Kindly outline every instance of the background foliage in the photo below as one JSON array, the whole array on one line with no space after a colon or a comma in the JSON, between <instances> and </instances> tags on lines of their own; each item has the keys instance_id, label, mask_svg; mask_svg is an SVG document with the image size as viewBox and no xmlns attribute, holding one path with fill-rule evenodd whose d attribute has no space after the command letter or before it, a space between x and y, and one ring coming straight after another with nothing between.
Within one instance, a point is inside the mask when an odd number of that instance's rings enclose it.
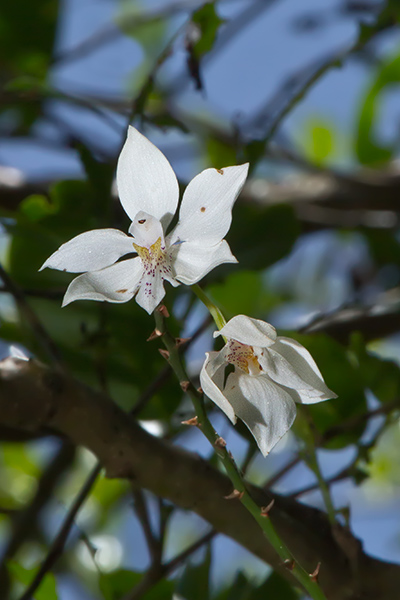
<instances>
[{"instance_id":1,"label":"background foliage","mask_svg":"<svg viewBox=\"0 0 400 600\"><path fill-rule=\"evenodd\" d=\"M197 432L180 424L193 413L187 400L168 372L155 342L145 343L155 324L134 302L118 306L79 301L61 310L61 297L72 276L54 271L36 272L45 259L62 243L81 232L98 227L129 227L112 185L116 161L130 121L163 148L184 184L204 166L221 167L250 160L251 176L237 204L228 240L240 264L215 269L202 284L227 317L242 313L268 320L304 344L316 359L328 385L339 398L300 413L293 430L266 461L261 459L246 429L239 424L234 433L220 414L212 416L251 481L322 507L309 449L317 446L322 471L342 520L352 511L350 524L374 556L400 560L398 505L399 493L399 300L400 296L398 86L400 79L398 3L334 1L328 3L276 1L154 2L84 0L81 4L51 0L19 0L2 5L0 16L0 162L0 214L2 226L2 280L0 304L0 336L5 357L11 344L47 363L62 364L78 379L108 393L121 408L134 413L151 431L172 443L193 449L217 464ZM227 600L295 599L301 596L290 584L227 539L207 531L206 523L139 489L134 494L127 483L98 476L70 530L69 542L34 594L37 600L63 598ZM19 598L29 584L93 466L93 455L51 436L29 439L0 427L0 525L4 597ZM185 352L189 369L196 381L204 352L213 344L207 316L186 288L168 288L167 300L173 334L196 339ZM372 539L371 522L387 511L389 536ZM285 42L267 41L272 22L285 33ZM155 561L178 559L161 574L153 570ZM368 528L357 520L357 512L370 515ZM305 422L312 422L313 440L309 438Z\"/></svg>"}]
</instances>

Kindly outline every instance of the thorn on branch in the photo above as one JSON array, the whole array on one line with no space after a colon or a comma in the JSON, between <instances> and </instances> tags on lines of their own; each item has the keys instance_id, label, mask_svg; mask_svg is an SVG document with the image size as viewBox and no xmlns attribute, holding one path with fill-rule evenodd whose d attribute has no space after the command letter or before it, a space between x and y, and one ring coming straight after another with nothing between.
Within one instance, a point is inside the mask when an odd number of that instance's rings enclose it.
<instances>
[{"instance_id":1,"label":"thorn on branch","mask_svg":"<svg viewBox=\"0 0 400 600\"><path fill-rule=\"evenodd\" d=\"M235 489L228 495L223 497L228 500L233 499L238 499L240 500L244 495L244 491L240 491L236 489Z\"/></svg>"},{"instance_id":2,"label":"thorn on branch","mask_svg":"<svg viewBox=\"0 0 400 600\"><path fill-rule=\"evenodd\" d=\"M199 394L203 395L204 393L203 389L200 387L198 387L197 390Z\"/></svg>"},{"instance_id":3,"label":"thorn on branch","mask_svg":"<svg viewBox=\"0 0 400 600\"><path fill-rule=\"evenodd\" d=\"M198 417L196 416L188 420L180 422L184 425L193 426L199 426L199 424Z\"/></svg>"},{"instance_id":4,"label":"thorn on branch","mask_svg":"<svg viewBox=\"0 0 400 600\"><path fill-rule=\"evenodd\" d=\"M149 342L162 336L163 334L159 329L155 328L153 332L151 334L147 339L146 341Z\"/></svg>"},{"instance_id":5,"label":"thorn on branch","mask_svg":"<svg viewBox=\"0 0 400 600\"><path fill-rule=\"evenodd\" d=\"M227 444L225 440L221 437L219 436L214 443L214 445L218 448L224 449L225 448Z\"/></svg>"},{"instance_id":6,"label":"thorn on branch","mask_svg":"<svg viewBox=\"0 0 400 600\"><path fill-rule=\"evenodd\" d=\"M269 514L271 510L274 505L275 501L273 498L270 503L267 506L261 507L261 516L264 517L269 517Z\"/></svg>"},{"instance_id":7,"label":"thorn on branch","mask_svg":"<svg viewBox=\"0 0 400 600\"><path fill-rule=\"evenodd\" d=\"M193 338L179 338L179 337L175 339L175 344L177 348L178 348L182 345L190 341Z\"/></svg>"},{"instance_id":8,"label":"thorn on branch","mask_svg":"<svg viewBox=\"0 0 400 600\"><path fill-rule=\"evenodd\" d=\"M159 348L159 352L164 359L169 360L170 354L168 350L161 348Z\"/></svg>"},{"instance_id":9,"label":"thorn on branch","mask_svg":"<svg viewBox=\"0 0 400 600\"><path fill-rule=\"evenodd\" d=\"M187 391L190 386L190 382L188 381L181 381L180 384L181 389L185 392L187 392Z\"/></svg>"},{"instance_id":10,"label":"thorn on branch","mask_svg":"<svg viewBox=\"0 0 400 600\"><path fill-rule=\"evenodd\" d=\"M161 304L157 309L158 312L165 318L169 318L170 314L169 314L168 310L164 304Z\"/></svg>"},{"instance_id":11,"label":"thorn on branch","mask_svg":"<svg viewBox=\"0 0 400 600\"><path fill-rule=\"evenodd\" d=\"M317 582L319 573L320 572L321 562L318 562L318 563L314 571L309 575L311 580L315 582Z\"/></svg>"},{"instance_id":12,"label":"thorn on branch","mask_svg":"<svg viewBox=\"0 0 400 600\"><path fill-rule=\"evenodd\" d=\"M283 562L283 566L285 566L289 571L293 571L293 570L295 566L295 561L292 559L287 559Z\"/></svg>"}]
</instances>

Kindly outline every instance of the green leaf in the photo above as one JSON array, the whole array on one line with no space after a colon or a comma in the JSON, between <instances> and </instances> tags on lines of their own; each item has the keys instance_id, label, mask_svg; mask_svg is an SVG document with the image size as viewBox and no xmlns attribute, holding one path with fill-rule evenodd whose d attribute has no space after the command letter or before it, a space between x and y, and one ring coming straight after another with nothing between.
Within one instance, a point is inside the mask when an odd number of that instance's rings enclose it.
<instances>
[{"instance_id":1,"label":"green leaf","mask_svg":"<svg viewBox=\"0 0 400 600\"><path fill-rule=\"evenodd\" d=\"M232 584L221 592L219 594L216 600L249 600L250 595L254 588L252 584L242 572L239 572L236 576Z\"/></svg>"},{"instance_id":2,"label":"green leaf","mask_svg":"<svg viewBox=\"0 0 400 600\"><path fill-rule=\"evenodd\" d=\"M39 587L33 596L37 600L58 600L55 576L51 573L47 573L44 577ZM10 561L6 564L11 575L19 582L25 586L30 585L37 571L37 567L30 569L26 568L14 561Z\"/></svg>"},{"instance_id":3,"label":"green leaf","mask_svg":"<svg viewBox=\"0 0 400 600\"><path fill-rule=\"evenodd\" d=\"M400 429L397 421L386 428L382 434L380 435L376 444L369 452L368 463L363 466L373 484L386 496L388 492L392 492L400 488L400 464L398 460L398 452L400 444Z\"/></svg>"},{"instance_id":4,"label":"green leaf","mask_svg":"<svg viewBox=\"0 0 400 600\"><path fill-rule=\"evenodd\" d=\"M227 319L238 314L250 314L255 317L262 317L268 309L272 308L279 301L275 297L270 295L264 286L264 277L262 272L246 271L239 271L229 275L220 283L209 286L207 292L221 309Z\"/></svg>"},{"instance_id":5,"label":"green leaf","mask_svg":"<svg viewBox=\"0 0 400 600\"><path fill-rule=\"evenodd\" d=\"M183 596L187 600L208 600L210 596L209 581L209 575L211 563L211 546L209 544L203 561L199 564L189 563L186 567L182 576L179 581L177 588L177 593Z\"/></svg>"},{"instance_id":6,"label":"green leaf","mask_svg":"<svg viewBox=\"0 0 400 600\"><path fill-rule=\"evenodd\" d=\"M365 344L360 335L353 334L350 347L359 364L360 376L364 387L372 391L375 396L382 402L390 402L400 397L400 370L398 364L390 360L381 357L366 349ZM375 345L379 351L380 343L375 344L370 344L369 347L372 351Z\"/></svg>"},{"instance_id":7,"label":"green leaf","mask_svg":"<svg viewBox=\"0 0 400 600\"><path fill-rule=\"evenodd\" d=\"M96 200L92 204L94 214L98 220L98 226L108 226L111 219L112 198L111 194L115 168L115 164L113 162L109 164L98 161L92 154L88 148L80 142L77 146L81 161L86 173L88 182L92 189L92 195Z\"/></svg>"},{"instance_id":8,"label":"green leaf","mask_svg":"<svg viewBox=\"0 0 400 600\"><path fill-rule=\"evenodd\" d=\"M358 44L364 45L366 43L378 32L389 26L392 26L395 22L400 23L400 8L398 0L387 0L383 5L382 9L374 23L372 24L361 23L359 26Z\"/></svg>"},{"instance_id":9,"label":"green leaf","mask_svg":"<svg viewBox=\"0 0 400 600\"><path fill-rule=\"evenodd\" d=\"M236 151L231 145L213 137L209 137L206 142L206 150L208 158L207 164L216 168L220 168L229 165L233 165L237 163Z\"/></svg>"},{"instance_id":10,"label":"green leaf","mask_svg":"<svg viewBox=\"0 0 400 600\"><path fill-rule=\"evenodd\" d=\"M355 146L356 154L359 161L363 164L377 166L390 160L394 153L395 149L393 145L384 145L378 142L376 138L375 128L379 117L383 98L383 94L389 86L398 85L400 82L400 54L397 54L381 63L366 93L363 97L360 109Z\"/></svg>"},{"instance_id":11,"label":"green leaf","mask_svg":"<svg viewBox=\"0 0 400 600\"><path fill-rule=\"evenodd\" d=\"M196 32L199 37L197 41L192 44L192 51L197 59L201 58L212 49L216 39L220 25L225 21L219 17L215 9L214 2L210 2L203 5L203 6L193 13L191 21L196 26L197 30Z\"/></svg>"},{"instance_id":12,"label":"green leaf","mask_svg":"<svg viewBox=\"0 0 400 600\"><path fill-rule=\"evenodd\" d=\"M163 130L174 128L184 133L189 133L189 130L185 123L179 119L167 112L164 112L159 114L147 115L148 120L154 125L158 127Z\"/></svg>"},{"instance_id":13,"label":"green leaf","mask_svg":"<svg viewBox=\"0 0 400 600\"><path fill-rule=\"evenodd\" d=\"M335 146L334 135L332 127L328 125L325 121L319 118L313 118L307 123L306 130L304 134L304 145L305 153L311 161L318 165L324 165L329 157L333 154Z\"/></svg>"},{"instance_id":14,"label":"green leaf","mask_svg":"<svg viewBox=\"0 0 400 600\"><path fill-rule=\"evenodd\" d=\"M142 573L138 573L124 569L120 569L108 574L101 573L99 580L99 587L104 600L120 600L133 590L135 586L139 584L144 575ZM162 580L148 591L144 596L146 600L172 600L174 587L173 581Z\"/></svg>"},{"instance_id":15,"label":"green leaf","mask_svg":"<svg viewBox=\"0 0 400 600\"><path fill-rule=\"evenodd\" d=\"M333 427L340 426L346 420L357 415L362 414L367 410L364 385L360 369L351 352L326 335L312 335L306 336L293 333L289 334L296 339L307 348L315 359L325 381L329 388L338 395L338 398L328 400L307 407L311 413L316 430L322 434ZM329 441L328 448L341 448L351 443L355 443L364 430L365 424L361 425L343 433L337 435ZM300 436L307 435L302 430L302 420L300 415L295 424L295 430Z\"/></svg>"},{"instance_id":16,"label":"green leaf","mask_svg":"<svg viewBox=\"0 0 400 600\"><path fill-rule=\"evenodd\" d=\"M37 0L30 2L23 0L16 0L11 2L2 2L0 14L0 48L2 79L2 90L6 89L8 82L21 77L32 77L45 82L50 61L53 57L53 52L59 5L58 0ZM42 98L34 93L4 92L2 96L2 102L0 113L10 124L13 135L27 135L32 125L42 114Z\"/></svg>"},{"instance_id":17,"label":"green leaf","mask_svg":"<svg viewBox=\"0 0 400 600\"><path fill-rule=\"evenodd\" d=\"M30 476L36 478L39 476L40 472L37 465L34 461L33 458L26 445L22 444L6 443L2 442L2 446L3 458L4 464L12 468Z\"/></svg>"},{"instance_id":18,"label":"green leaf","mask_svg":"<svg viewBox=\"0 0 400 600\"><path fill-rule=\"evenodd\" d=\"M264 269L289 254L300 232L300 227L292 207L287 205L261 206L262 205L238 203L234 208L232 226L227 237L233 252L239 262L239 267L243 269Z\"/></svg>"},{"instance_id":19,"label":"green leaf","mask_svg":"<svg viewBox=\"0 0 400 600\"><path fill-rule=\"evenodd\" d=\"M275 572L268 576L262 584L258 585L247 578L241 571L237 575L231 586L223 590L218 596L216 600L295 600L299 597L287 581L283 579L280 575Z\"/></svg>"},{"instance_id":20,"label":"green leaf","mask_svg":"<svg viewBox=\"0 0 400 600\"><path fill-rule=\"evenodd\" d=\"M99 580L99 587L103 597L106 600L118 600L134 588L138 584L142 577L142 574L123 569L120 569L111 573L101 573Z\"/></svg>"},{"instance_id":21,"label":"green leaf","mask_svg":"<svg viewBox=\"0 0 400 600\"><path fill-rule=\"evenodd\" d=\"M270 576L268 576L264 583L255 590L250 597L249 600L266 600L267 598L283 600L295 600L298 598L298 594L293 589L290 584L277 573L273 572Z\"/></svg>"},{"instance_id":22,"label":"green leaf","mask_svg":"<svg viewBox=\"0 0 400 600\"><path fill-rule=\"evenodd\" d=\"M394 231L390 232L387 230L369 229L364 232L364 236L369 245L369 249L375 262L382 266L389 264L394 264L400 267L400 244Z\"/></svg>"},{"instance_id":23,"label":"green leaf","mask_svg":"<svg viewBox=\"0 0 400 600\"><path fill-rule=\"evenodd\" d=\"M53 48L58 14L58 7L59 3L55 0L37 0L33 3L22 0L13 0L15 1L2 3L0 18L0 53L2 57L2 67L4 73L20 73L44 77Z\"/></svg>"},{"instance_id":24,"label":"green leaf","mask_svg":"<svg viewBox=\"0 0 400 600\"><path fill-rule=\"evenodd\" d=\"M34 194L24 199L20 204L20 211L30 222L35 222L39 221L47 216L51 215L55 210L55 206L51 204L46 196L38 194Z\"/></svg>"},{"instance_id":25,"label":"green leaf","mask_svg":"<svg viewBox=\"0 0 400 600\"><path fill-rule=\"evenodd\" d=\"M154 57L159 55L165 39L165 35L167 31L168 21L157 15L144 17L141 8L137 3L130 0L122 0L118 5L118 13L114 19L115 23L121 30L126 35L132 38L140 44L148 57Z\"/></svg>"}]
</instances>

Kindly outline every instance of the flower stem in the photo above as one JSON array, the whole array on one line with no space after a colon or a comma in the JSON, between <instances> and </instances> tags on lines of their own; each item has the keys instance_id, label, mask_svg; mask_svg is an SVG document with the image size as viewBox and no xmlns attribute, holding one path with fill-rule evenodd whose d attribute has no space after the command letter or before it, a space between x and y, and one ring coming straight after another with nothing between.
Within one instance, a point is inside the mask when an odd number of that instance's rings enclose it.
<instances>
[{"instance_id":1,"label":"flower stem","mask_svg":"<svg viewBox=\"0 0 400 600\"><path fill-rule=\"evenodd\" d=\"M160 311L155 310L156 327L162 334L162 339L167 352L167 358L182 387L192 400L196 413L198 426L211 444L224 466L228 476L233 484L236 496L251 514L261 528L266 538L273 547L282 561L291 571L293 575L313 600L326 600L326 597L317 582L315 577L310 576L308 572L299 565L277 533L267 513L263 514L261 508L254 501L246 488L245 483L233 458L226 448L224 442L215 430L208 418L204 406L203 396L190 382L178 351L176 341L167 330L164 318Z\"/></svg>"},{"instance_id":2,"label":"flower stem","mask_svg":"<svg viewBox=\"0 0 400 600\"><path fill-rule=\"evenodd\" d=\"M209 311L215 322L218 329L220 330L226 323L225 319L222 313L218 307L211 301L203 290L198 284L191 285L191 287L197 296L206 307Z\"/></svg>"}]
</instances>

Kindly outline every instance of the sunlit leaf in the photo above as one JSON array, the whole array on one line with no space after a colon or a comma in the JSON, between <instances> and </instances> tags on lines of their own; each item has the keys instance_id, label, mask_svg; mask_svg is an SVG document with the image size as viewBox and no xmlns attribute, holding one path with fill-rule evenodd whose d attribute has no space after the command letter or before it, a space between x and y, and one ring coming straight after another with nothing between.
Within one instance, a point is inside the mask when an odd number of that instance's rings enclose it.
<instances>
[{"instance_id":1,"label":"sunlit leaf","mask_svg":"<svg viewBox=\"0 0 400 600\"><path fill-rule=\"evenodd\" d=\"M52 573L47 573L44 577L39 587L34 594L35 600L58 600L58 596L55 577ZM30 585L37 571L37 567L30 569L26 568L14 561L9 561L7 564L10 574L20 583L26 586Z\"/></svg>"},{"instance_id":2,"label":"sunlit leaf","mask_svg":"<svg viewBox=\"0 0 400 600\"><path fill-rule=\"evenodd\" d=\"M197 30L196 34L197 40L192 44L193 52L198 60L199 59L212 49L216 39L220 25L225 21L218 16L215 7L214 2L208 2L192 14L192 19L191 19Z\"/></svg>"},{"instance_id":3,"label":"sunlit leaf","mask_svg":"<svg viewBox=\"0 0 400 600\"><path fill-rule=\"evenodd\" d=\"M367 91L363 96L360 109L355 148L358 160L363 164L372 165L378 165L386 162L392 158L395 148L393 144L389 145L385 145L377 140L377 130L383 98L383 94L389 87L400 83L400 55L396 54L395 56L382 62L379 67Z\"/></svg>"},{"instance_id":4,"label":"sunlit leaf","mask_svg":"<svg viewBox=\"0 0 400 600\"><path fill-rule=\"evenodd\" d=\"M325 164L328 158L331 157L335 150L335 141L334 132L331 126L325 121L319 118L313 118L308 122L303 135L303 144L308 158L317 165L321 165Z\"/></svg>"}]
</instances>

